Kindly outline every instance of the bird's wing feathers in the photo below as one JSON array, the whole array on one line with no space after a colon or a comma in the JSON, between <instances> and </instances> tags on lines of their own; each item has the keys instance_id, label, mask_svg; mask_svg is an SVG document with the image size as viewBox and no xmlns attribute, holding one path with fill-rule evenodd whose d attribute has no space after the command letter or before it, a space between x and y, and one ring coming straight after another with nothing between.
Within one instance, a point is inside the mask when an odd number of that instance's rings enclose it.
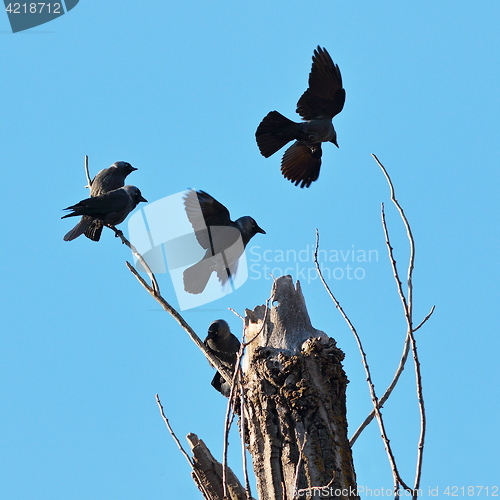
<instances>
[{"instance_id":1,"label":"bird's wing feathers","mask_svg":"<svg viewBox=\"0 0 500 500\"><path fill-rule=\"evenodd\" d=\"M195 233L197 239L202 248L207 249L210 247L210 236L207 227L224 226L233 226L234 224L230 218L230 214L227 208L207 193L202 191L189 190L184 198L184 202L186 213Z\"/></svg>"},{"instance_id":2,"label":"bird's wing feathers","mask_svg":"<svg viewBox=\"0 0 500 500\"><path fill-rule=\"evenodd\" d=\"M296 142L286 150L281 163L281 169L283 176L298 185L301 183L300 188L309 187L312 182L318 179L320 170L322 152L320 143L310 146Z\"/></svg>"},{"instance_id":3,"label":"bird's wing feathers","mask_svg":"<svg viewBox=\"0 0 500 500\"><path fill-rule=\"evenodd\" d=\"M116 190L106 193L97 197L89 198L81 201L77 204L66 208L65 210L73 210L73 213L65 215L63 218L80 215L101 216L109 213L120 212L128 206L130 202L130 198L127 192L120 188Z\"/></svg>"},{"instance_id":4,"label":"bird's wing feathers","mask_svg":"<svg viewBox=\"0 0 500 500\"><path fill-rule=\"evenodd\" d=\"M342 86L342 78L338 65L334 64L327 50L318 46L314 53L312 66L309 78L309 87L300 98L297 104L297 113L305 120L310 120L320 117L325 117L332 118L342 110L345 102L345 91Z\"/></svg>"}]
</instances>

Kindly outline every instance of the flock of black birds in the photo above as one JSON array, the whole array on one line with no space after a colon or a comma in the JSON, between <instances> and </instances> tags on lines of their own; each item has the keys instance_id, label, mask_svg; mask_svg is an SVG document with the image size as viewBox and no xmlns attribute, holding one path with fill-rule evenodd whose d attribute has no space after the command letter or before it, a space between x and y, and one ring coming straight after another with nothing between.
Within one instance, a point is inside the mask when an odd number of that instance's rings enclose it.
<instances>
[{"instance_id":1,"label":"flock of black birds","mask_svg":"<svg viewBox=\"0 0 500 500\"><path fill-rule=\"evenodd\" d=\"M333 117L342 111L346 99L339 68L332 60L326 49L318 47L314 51L307 89L298 100L296 112L301 116L302 122L294 122L276 111L269 112L260 123L255 134L257 144L262 155L267 159L291 141L295 141L284 153L281 163L281 171L284 177L301 188L308 187L319 178L322 154L321 143L330 141L337 146L337 135L332 122ZM252 237L259 233L266 234L252 217L244 216L232 222L228 209L206 192L189 190L184 199L185 210L200 245L206 252L202 260L185 270L183 275L185 292L199 294L204 291L212 273L216 273L221 285L225 285L236 273L238 260ZM136 169L127 162L119 161L97 173L90 186L90 197L64 209L72 212L61 218L81 216L79 223L64 236L64 241L70 241L83 234L92 241L99 241L104 226L115 226L123 222L131 211L141 202L147 202L137 187L125 184L126 177ZM205 344L226 367L234 371L240 341L232 334L226 321L219 319L210 325ZM230 386L217 371L211 385L224 395L229 396Z\"/></svg>"}]
</instances>

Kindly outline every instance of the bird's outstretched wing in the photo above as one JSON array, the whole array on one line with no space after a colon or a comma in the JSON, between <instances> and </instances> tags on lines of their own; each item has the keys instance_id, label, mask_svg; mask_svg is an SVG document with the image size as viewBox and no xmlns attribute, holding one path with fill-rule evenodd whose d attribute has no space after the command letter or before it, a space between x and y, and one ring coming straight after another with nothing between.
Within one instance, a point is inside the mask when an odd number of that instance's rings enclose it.
<instances>
[{"instance_id":1,"label":"bird's outstretched wing","mask_svg":"<svg viewBox=\"0 0 500 500\"><path fill-rule=\"evenodd\" d=\"M283 157L281 167L282 174L296 185L301 183L300 188L309 187L312 182L318 179L320 170L322 151L320 143L310 146L297 142L287 149Z\"/></svg>"},{"instance_id":2,"label":"bird's outstretched wing","mask_svg":"<svg viewBox=\"0 0 500 500\"><path fill-rule=\"evenodd\" d=\"M334 64L327 50L318 46L314 51L312 67L309 77L309 87L299 99L296 112L305 120L311 120L319 117L328 118L332 118L342 110L345 102L345 91L342 86L342 78L338 65Z\"/></svg>"},{"instance_id":3,"label":"bird's outstretched wing","mask_svg":"<svg viewBox=\"0 0 500 500\"><path fill-rule=\"evenodd\" d=\"M211 246L210 241L210 234L206 228L220 226L233 226L228 209L223 205L207 193L203 191L196 191L192 189L185 194L184 202L186 213L195 233L197 239L202 248L207 249Z\"/></svg>"}]
</instances>

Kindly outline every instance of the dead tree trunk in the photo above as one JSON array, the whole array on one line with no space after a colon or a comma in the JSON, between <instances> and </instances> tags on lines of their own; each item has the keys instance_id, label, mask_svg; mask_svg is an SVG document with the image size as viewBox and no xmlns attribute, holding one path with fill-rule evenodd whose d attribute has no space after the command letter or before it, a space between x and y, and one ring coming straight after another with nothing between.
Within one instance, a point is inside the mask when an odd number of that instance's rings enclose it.
<instances>
[{"instance_id":1,"label":"dead tree trunk","mask_svg":"<svg viewBox=\"0 0 500 500\"><path fill-rule=\"evenodd\" d=\"M266 305L245 312L245 337L247 342L258 335L247 348L243 370L243 379L247 424L247 439L256 477L259 500L288 500L311 497L352 499L359 498L356 493L356 480L347 433L346 406L346 386L348 381L341 364L344 354L325 333L312 327L299 283L295 289L290 275L276 280L271 309L266 313Z\"/></svg>"}]
</instances>

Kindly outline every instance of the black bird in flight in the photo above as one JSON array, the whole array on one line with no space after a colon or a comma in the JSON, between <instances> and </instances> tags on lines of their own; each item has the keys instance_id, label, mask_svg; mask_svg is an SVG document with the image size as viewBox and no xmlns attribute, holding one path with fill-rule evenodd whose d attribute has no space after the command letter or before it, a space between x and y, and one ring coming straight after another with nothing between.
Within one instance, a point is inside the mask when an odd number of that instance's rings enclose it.
<instances>
[{"instance_id":1,"label":"black bird in flight","mask_svg":"<svg viewBox=\"0 0 500 500\"><path fill-rule=\"evenodd\" d=\"M240 341L231 333L230 328L226 321L220 319L211 323L208 329L208 334L204 342L207 347L221 362L224 366L228 368L231 373L234 373L237 357L237 353L240 348ZM230 396L231 387L218 371L214 376L211 385L218 391L226 397Z\"/></svg>"},{"instance_id":2,"label":"black bird in flight","mask_svg":"<svg viewBox=\"0 0 500 500\"><path fill-rule=\"evenodd\" d=\"M309 187L312 182L318 179L321 163L322 149L321 142L331 142L337 146L337 135L332 123L333 117L342 111L345 100L345 91L342 85L342 78L338 65L334 64L327 50L318 46L314 52L312 67L309 76L309 87L298 100L296 112L305 120L299 123L293 122L276 111L271 111L262 121L256 131L256 140L261 153L266 158L271 156L289 142L293 140L297 141L285 151L281 164L281 169L283 176L301 187Z\"/></svg>"},{"instance_id":3,"label":"black bird in flight","mask_svg":"<svg viewBox=\"0 0 500 500\"><path fill-rule=\"evenodd\" d=\"M148 202L143 198L139 189L134 186L128 185L94 197L85 199L74 205L63 209L73 211L61 218L77 216L88 216L88 226L78 223L76 232L76 227L66 234L64 238L65 241L70 241L76 238L85 232L86 228L90 227L93 221L99 221L104 225L111 225L115 226L123 222L131 211L141 202Z\"/></svg>"},{"instance_id":4,"label":"black bird in flight","mask_svg":"<svg viewBox=\"0 0 500 500\"><path fill-rule=\"evenodd\" d=\"M125 179L129 174L137 169L127 162L119 161L113 164L109 167L98 172L91 183L90 190L90 197L94 197L99 196L113 190L123 187L125 184ZM99 241L103 227L102 221L87 216L83 216L79 223L65 236L65 240L69 241L81 235L83 229L86 237L94 241Z\"/></svg>"},{"instance_id":5,"label":"black bird in flight","mask_svg":"<svg viewBox=\"0 0 500 500\"><path fill-rule=\"evenodd\" d=\"M236 273L238 261L251 238L258 233L267 234L258 225L252 217L246 216L240 218L235 221L231 220L228 209L204 191L197 191L190 189L184 199L186 213L195 233L198 242L206 252L202 260L185 270L183 274L184 288L187 293L198 294L203 292L213 272L216 272L220 283L224 286Z\"/></svg>"}]
</instances>

